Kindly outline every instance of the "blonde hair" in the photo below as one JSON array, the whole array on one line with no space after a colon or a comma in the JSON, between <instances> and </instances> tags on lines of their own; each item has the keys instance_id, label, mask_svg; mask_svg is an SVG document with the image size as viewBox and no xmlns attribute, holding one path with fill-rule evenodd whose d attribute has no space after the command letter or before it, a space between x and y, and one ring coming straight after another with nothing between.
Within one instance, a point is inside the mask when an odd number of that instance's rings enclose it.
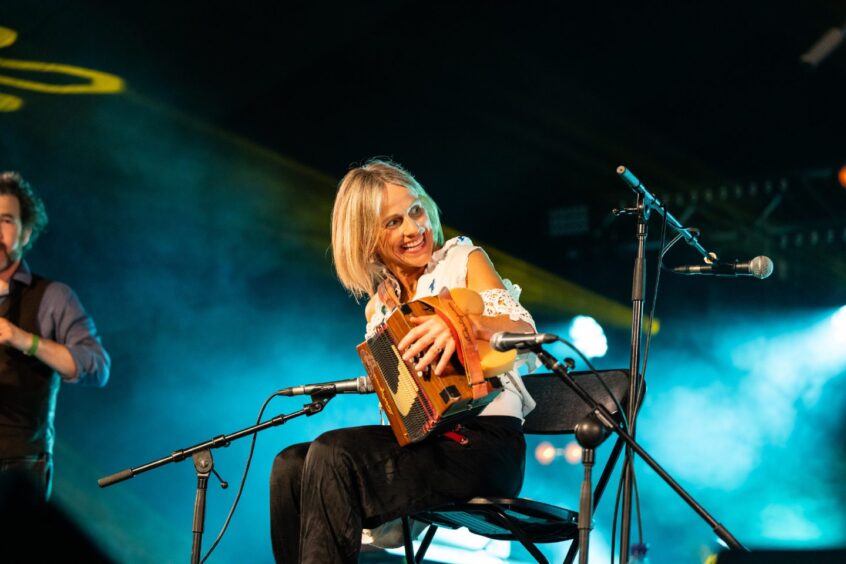
<instances>
[{"instance_id":1,"label":"blonde hair","mask_svg":"<svg viewBox=\"0 0 846 564\"><path fill-rule=\"evenodd\" d=\"M437 205L410 173L398 164L388 160L370 159L362 166L351 169L340 182L334 205L332 217L332 247L335 270L342 285L357 299L365 295L372 296L380 284L389 274L377 255L377 249L381 230L380 211L382 196L386 184L400 185L408 189L414 197L419 199L428 216L432 229L435 249L443 246L444 237Z\"/></svg>"}]
</instances>

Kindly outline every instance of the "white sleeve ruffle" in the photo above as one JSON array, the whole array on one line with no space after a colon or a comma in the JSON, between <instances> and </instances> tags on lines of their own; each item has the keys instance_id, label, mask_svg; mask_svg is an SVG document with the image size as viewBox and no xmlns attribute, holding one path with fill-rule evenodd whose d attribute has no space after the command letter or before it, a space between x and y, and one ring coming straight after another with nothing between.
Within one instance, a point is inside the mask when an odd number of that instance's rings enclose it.
<instances>
[{"instance_id":1,"label":"white sleeve ruffle","mask_svg":"<svg viewBox=\"0 0 846 564\"><path fill-rule=\"evenodd\" d=\"M536 326L531 314L518 302L522 291L520 286L512 283L509 279L503 279L504 289L490 289L479 292L485 305L484 316L508 315L511 320L528 322L536 331ZM515 360L515 368L523 368L525 372L533 372L541 366L541 362L534 353L520 353Z\"/></svg>"},{"instance_id":2,"label":"white sleeve ruffle","mask_svg":"<svg viewBox=\"0 0 846 564\"><path fill-rule=\"evenodd\" d=\"M514 285L509 279L504 279L503 283L506 288L502 289L499 288L484 290L479 293L482 298L485 306L483 315L487 316L508 315L511 320L516 321L524 321L530 324L533 328L537 328L531 315L519 302L519 297L522 291L519 285Z\"/></svg>"}]
</instances>

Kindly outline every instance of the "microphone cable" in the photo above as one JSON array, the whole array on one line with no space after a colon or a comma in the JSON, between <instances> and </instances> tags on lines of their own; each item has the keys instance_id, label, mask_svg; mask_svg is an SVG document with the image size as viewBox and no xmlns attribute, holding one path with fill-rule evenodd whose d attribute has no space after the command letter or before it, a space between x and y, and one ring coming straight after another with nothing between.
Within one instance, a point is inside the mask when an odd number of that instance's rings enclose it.
<instances>
[{"instance_id":1,"label":"microphone cable","mask_svg":"<svg viewBox=\"0 0 846 564\"><path fill-rule=\"evenodd\" d=\"M655 280L650 308L649 320L643 357L638 382L636 402L636 412L639 411L645 392L645 378L653 331L653 327L654 319L657 303L661 272L667 269L664 264L664 258L671 248L682 239L683 235L679 233L668 243L666 243L666 233L667 224L666 212L663 216L660 251L658 255L658 263L656 269Z\"/></svg>"},{"instance_id":2,"label":"microphone cable","mask_svg":"<svg viewBox=\"0 0 846 564\"><path fill-rule=\"evenodd\" d=\"M252 438L249 451L242 476L237 493L219 533L205 555L201 560L201 564L205 563L206 561L218 545L226 531L237 507L244 489L245 484L251 464L252 459L257 440L258 432L255 432ZM277 392L265 399L261 407L256 420L256 425L260 424L263 414L271 400L275 397L281 395Z\"/></svg>"},{"instance_id":3,"label":"microphone cable","mask_svg":"<svg viewBox=\"0 0 846 564\"><path fill-rule=\"evenodd\" d=\"M591 373L597 380L604 389L608 396L614 403L618 411L622 418L621 426L623 430L628 430L628 419L625 411L617 398L602 378L600 373L593 365L583 352L578 349L573 343L556 335L556 340L564 344L578 355L585 364ZM567 360L573 359L565 359L565 365Z\"/></svg>"}]
</instances>

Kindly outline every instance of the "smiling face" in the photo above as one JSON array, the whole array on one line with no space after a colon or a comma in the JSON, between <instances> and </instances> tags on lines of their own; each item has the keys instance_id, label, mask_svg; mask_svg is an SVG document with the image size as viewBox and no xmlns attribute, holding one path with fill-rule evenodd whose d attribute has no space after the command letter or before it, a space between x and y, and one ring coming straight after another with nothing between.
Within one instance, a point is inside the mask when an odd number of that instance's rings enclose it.
<instances>
[{"instance_id":1,"label":"smiling face","mask_svg":"<svg viewBox=\"0 0 846 564\"><path fill-rule=\"evenodd\" d=\"M387 183L383 190L380 209L380 231L377 252L383 264L394 273L405 272L424 268L430 261L433 250L433 242L432 227L427 213L420 200L416 197L404 186Z\"/></svg>"},{"instance_id":2,"label":"smiling face","mask_svg":"<svg viewBox=\"0 0 846 564\"><path fill-rule=\"evenodd\" d=\"M20 202L16 196L9 194L0 194L0 272L4 272L17 263L23 254L23 249L30 237L31 229L22 227Z\"/></svg>"}]
</instances>

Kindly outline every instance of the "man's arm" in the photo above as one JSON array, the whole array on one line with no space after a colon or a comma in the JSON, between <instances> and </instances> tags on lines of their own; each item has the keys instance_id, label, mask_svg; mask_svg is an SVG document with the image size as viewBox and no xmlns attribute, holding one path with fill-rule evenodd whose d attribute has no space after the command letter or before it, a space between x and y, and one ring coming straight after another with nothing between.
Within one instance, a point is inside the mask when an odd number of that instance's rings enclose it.
<instances>
[{"instance_id":1,"label":"man's arm","mask_svg":"<svg viewBox=\"0 0 846 564\"><path fill-rule=\"evenodd\" d=\"M44 336L38 338L36 343L32 334L18 327L4 319L0 318L0 344L11 346L25 353L34 356L52 368L67 382L96 386L104 386L108 379L110 366L110 358L100 342L95 325L82 306L74 292L64 284L53 282L45 291L38 313L38 322L40 331Z\"/></svg>"},{"instance_id":2,"label":"man's arm","mask_svg":"<svg viewBox=\"0 0 846 564\"><path fill-rule=\"evenodd\" d=\"M65 381L74 382L78 380L78 370L72 355L67 347L49 339L38 337L18 327L4 318L0 318L0 344L13 347L26 354L34 356L57 372Z\"/></svg>"}]
</instances>

